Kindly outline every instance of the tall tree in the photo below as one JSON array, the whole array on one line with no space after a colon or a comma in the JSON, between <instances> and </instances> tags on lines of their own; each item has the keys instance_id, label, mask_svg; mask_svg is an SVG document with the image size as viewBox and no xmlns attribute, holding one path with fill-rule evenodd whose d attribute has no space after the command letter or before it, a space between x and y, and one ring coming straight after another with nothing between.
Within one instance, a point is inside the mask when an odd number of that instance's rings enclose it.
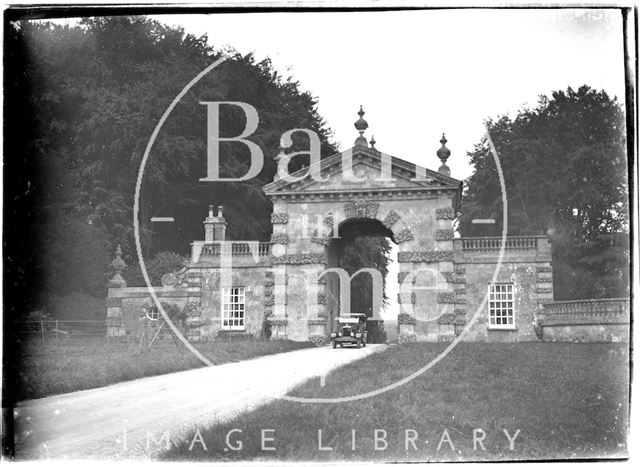
<instances>
[{"instance_id":1,"label":"tall tree","mask_svg":"<svg viewBox=\"0 0 640 467\"><path fill-rule=\"evenodd\" d=\"M5 158L12 160L4 197L26 203L12 218L16 230L28 237L35 251L15 257L15 265L27 288L65 294L70 288L99 296L104 293L105 275L116 242L122 244L127 263L136 267L132 218L136 177L147 142L162 113L186 84L223 54L208 44L206 36L200 38L143 17L88 18L75 25L22 21L6 24L5 37L8 52L5 71L7 113L14 117L5 121ZM281 134L292 128L310 128L321 136L323 156L333 153L337 148L329 141L331 134L317 111L316 100L293 80L279 75L269 61L226 51L228 59L199 82L182 100L165 123L151 151L142 182L140 218L144 253L150 257L163 249L185 254L191 241L202 237L202 221L208 204L225 204L230 238L269 239L271 205L260 186L272 180L276 169L274 159ZM200 101L241 101L256 107L261 120L257 131L248 138L260 146L265 156L264 168L256 179L243 182L199 182L206 174L207 111ZM248 150L240 144L226 144L221 147L221 173L225 176L240 176L247 172ZM238 108L223 108L221 136L238 136L246 123ZM175 216L175 226L154 230L149 219L154 215ZM307 142L297 137L294 149L304 148Z\"/></svg>"},{"instance_id":2,"label":"tall tree","mask_svg":"<svg viewBox=\"0 0 640 467\"><path fill-rule=\"evenodd\" d=\"M541 97L536 109L524 109L513 119L505 116L487 122L487 130L497 150L504 175L508 200L508 233L512 235L549 234L552 241L556 272L554 280L556 299L584 298L623 295L628 293L628 246L628 186L624 113L619 103L605 93L583 85L576 91L570 88L552 93L551 98ZM473 235L472 218L493 217L502 230L502 199L497 169L485 137L469 155L476 172L466 181L459 216L459 227L462 235Z\"/></svg>"}]
</instances>

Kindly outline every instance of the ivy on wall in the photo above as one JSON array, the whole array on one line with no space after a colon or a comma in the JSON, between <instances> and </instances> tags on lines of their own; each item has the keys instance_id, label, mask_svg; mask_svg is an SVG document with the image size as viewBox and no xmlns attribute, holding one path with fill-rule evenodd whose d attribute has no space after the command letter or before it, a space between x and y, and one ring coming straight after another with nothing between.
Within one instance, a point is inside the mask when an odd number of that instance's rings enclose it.
<instances>
[{"instance_id":1,"label":"ivy on wall","mask_svg":"<svg viewBox=\"0 0 640 467\"><path fill-rule=\"evenodd\" d=\"M439 273L446 279L444 280L448 283L459 284L466 284L466 279L463 277L455 273L455 272L446 271Z\"/></svg>"},{"instance_id":2,"label":"ivy on wall","mask_svg":"<svg viewBox=\"0 0 640 467\"><path fill-rule=\"evenodd\" d=\"M275 326L286 326L288 323L288 318L284 317L277 317L269 316L268 318L267 316L267 321L270 325Z\"/></svg>"},{"instance_id":3,"label":"ivy on wall","mask_svg":"<svg viewBox=\"0 0 640 467\"><path fill-rule=\"evenodd\" d=\"M440 220L441 219L447 219L451 220L455 219L455 213L453 209L451 208L439 208L437 209L436 210L436 219Z\"/></svg>"},{"instance_id":4,"label":"ivy on wall","mask_svg":"<svg viewBox=\"0 0 640 467\"><path fill-rule=\"evenodd\" d=\"M289 215L286 213L272 213L271 218L271 223L274 224L287 224L289 220Z\"/></svg>"},{"instance_id":5,"label":"ivy on wall","mask_svg":"<svg viewBox=\"0 0 640 467\"><path fill-rule=\"evenodd\" d=\"M353 218L369 218L373 219L377 218L377 214L380 204L369 200L360 199L355 201L350 201L345 203L343 207L346 219Z\"/></svg>"},{"instance_id":6,"label":"ivy on wall","mask_svg":"<svg viewBox=\"0 0 640 467\"><path fill-rule=\"evenodd\" d=\"M399 314L398 315L398 324L403 324L412 325L416 323L416 318L412 316L407 313L401 313Z\"/></svg>"},{"instance_id":7,"label":"ivy on wall","mask_svg":"<svg viewBox=\"0 0 640 467\"><path fill-rule=\"evenodd\" d=\"M448 241L453 239L454 237L454 233L453 229L440 229L436 231L436 240L439 241Z\"/></svg>"},{"instance_id":8,"label":"ivy on wall","mask_svg":"<svg viewBox=\"0 0 640 467\"><path fill-rule=\"evenodd\" d=\"M294 254L286 254L278 257L274 257L271 264L278 265L286 264L291 265L319 264L326 264L326 256L323 254L298 253Z\"/></svg>"},{"instance_id":9,"label":"ivy on wall","mask_svg":"<svg viewBox=\"0 0 640 467\"><path fill-rule=\"evenodd\" d=\"M289 242L289 238L288 234L272 234L271 239L271 243L278 244L288 244Z\"/></svg>"},{"instance_id":10,"label":"ivy on wall","mask_svg":"<svg viewBox=\"0 0 640 467\"><path fill-rule=\"evenodd\" d=\"M265 274L265 279L264 286L267 287L274 287L275 285L275 275L273 271L266 271ZM278 277L284 277L284 285L288 284L289 278L289 274L285 274Z\"/></svg>"},{"instance_id":11,"label":"ivy on wall","mask_svg":"<svg viewBox=\"0 0 640 467\"><path fill-rule=\"evenodd\" d=\"M420 251L398 252L398 262L444 262L453 261L453 251L436 250L432 251Z\"/></svg>"},{"instance_id":12,"label":"ivy on wall","mask_svg":"<svg viewBox=\"0 0 640 467\"><path fill-rule=\"evenodd\" d=\"M437 294L437 303L442 304L449 304L456 303L456 297L454 293L446 292L442 292Z\"/></svg>"},{"instance_id":13,"label":"ivy on wall","mask_svg":"<svg viewBox=\"0 0 640 467\"><path fill-rule=\"evenodd\" d=\"M398 282L399 284L403 284L406 278L410 273L411 272L405 271L401 271L403 272L398 272L397 277ZM413 284L415 281L415 276L414 279L412 281Z\"/></svg>"},{"instance_id":14,"label":"ivy on wall","mask_svg":"<svg viewBox=\"0 0 640 467\"><path fill-rule=\"evenodd\" d=\"M396 235L394 237L396 241L397 244L413 240L414 236L410 229L404 229Z\"/></svg>"},{"instance_id":15,"label":"ivy on wall","mask_svg":"<svg viewBox=\"0 0 640 467\"><path fill-rule=\"evenodd\" d=\"M400 215L394 210L390 210L386 216L383 222L383 225L389 229L391 229L400 218Z\"/></svg>"},{"instance_id":16,"label":"ivy on wall","mask_svg":"<svg viewBox=\"0 0 640 467\"><path fill-rule=\"evenodd\" d=\"M456 320L456 315L453 313L446 313L441 315L438 319L438 323L441 324L455 324Z\"/></svg>"}]
</instances>

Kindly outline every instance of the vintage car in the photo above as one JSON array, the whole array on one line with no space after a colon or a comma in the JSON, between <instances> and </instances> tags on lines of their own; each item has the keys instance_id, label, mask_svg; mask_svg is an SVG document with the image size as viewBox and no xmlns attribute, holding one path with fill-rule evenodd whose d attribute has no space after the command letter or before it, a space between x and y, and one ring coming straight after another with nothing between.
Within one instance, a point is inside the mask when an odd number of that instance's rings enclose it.
<instances>
[{"instance_id":1,"label":"vintage car","mask_svg":"<svg viewBox=\"0 0 640 467\"><path fill-rule=\"evenodd\" d=\"M362 346L366 346L367 333L366 328L367 316L363 313L356 313L352 314L345 314L336 318L336 326L330 334L333 348L335 349L339 344L342 348L346 344L355 344L358 348Z\"/></svg>"}]
</instances>

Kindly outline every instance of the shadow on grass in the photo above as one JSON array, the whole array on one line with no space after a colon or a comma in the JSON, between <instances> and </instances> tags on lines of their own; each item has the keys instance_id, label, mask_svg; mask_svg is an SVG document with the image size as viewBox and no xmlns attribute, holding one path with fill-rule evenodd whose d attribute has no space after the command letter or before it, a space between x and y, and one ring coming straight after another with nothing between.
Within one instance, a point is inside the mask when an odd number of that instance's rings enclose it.
<instances>
[{"instance_id":1,"label":"shadow on grass","mask_svg":"<svg viewBox=\"0 0 640 467\"><path fill-rule=\"evenodd\" d=\"M199 430L200 439L189 438L175 443L172 449L163 455L164 460L246 460L339 461L343 460L402 461L616 458L627 456L628 375L629 363L627 347L621 344L562 344L533 342L508 344L462 343L434 368L404 386L369 399L337 404L306 404L284 401L276 401L236 420ZM290 395L319 398L352 395L380 388L412 373L440 353L444 344L417 343L397 346L336 370L326 377L326 387L321 387L317 378L297 387Z\"/></svg>"}]
</instances>

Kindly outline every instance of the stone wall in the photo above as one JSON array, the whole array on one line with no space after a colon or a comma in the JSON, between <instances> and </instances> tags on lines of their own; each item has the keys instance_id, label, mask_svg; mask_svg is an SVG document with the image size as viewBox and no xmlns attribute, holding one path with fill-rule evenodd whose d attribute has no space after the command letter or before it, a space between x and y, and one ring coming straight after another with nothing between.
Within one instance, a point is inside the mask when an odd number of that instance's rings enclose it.
<instances>
[{"instance_id":1,"label":"stone wall","mask_svg":"<svg viewBox=\"0 0 640 467\"><path fill-rule=\"evenodd\" d=\"M540 335L544 341L584 342L629 342L630 330L630 299L601 299L597 300L586 300L546 303L539 312L537 318L537 324Z\"/></svg>"},{"instance_id":2,"label":"stone wall","mask_svg":"<svg viewBox=\"0 0 640 467\"><path fill-rule=\"evenodd\" d=\"M530 237L508 237L501 264L498 269L498 263L501 241L500 237L466 238L456 239L454 243L455 295L454 321L456 334L460 333L477 313L478 317L465 336L463 340L474 341L499 342L537 340L534 324L539 307L543 304L553 300L553 291L551 261L551 245L547 238L542 236ZM509 283L513 285L514 301L513 305L515 325L513 329L492 329L489 324L488 290L496 272L495 283Z\"/></svg>"},{"instance_id":3,"label":"stone wall","mask_svg":"<svg viewBox=\"0 0 640 467\"><path fill-rule=\"evenodd\" d=\"M221 335L234 335L243 334L257 336L262 335L262 327L267 309L266 303L269 299L265 294L268 266L262 257L258 262L248 256L233 256L233 268L220 268L220 258L204 257L197 263L190 265L187 270L187 274L191 282L189 287L199 294L192 302L199 307L199 333L195 340L208 340ZM245 287L245 305L244 330L228 330L222 329L222 287ZM230 271L228 278L221 272L225 270Z\"/></svg>"},{"instance_id":4,"label":"stone wall","mask_svg":"<svg viewBox=\"0 0 640 467\"><path fill-rule=\"evenodd\" d=\"M220 254L220 249L212 248L217 242L197 242L197 260L176 273L165 275L162 280L164 286L153 289L161 303L173 304L187 313L186 328L184 332L189 340L194 341L214 339L220 335L239 334L261 335L263 323L270 309L267 303L270 299L266 291L267 273L270 269L270 258L264 253L269 250L261 244L262 254L253 256L245 246L235 244L229 251L230 255L226 257ZM112 336L138 335L142 327L150 323L143 318L146 308L155 304L147 287L127 287L123 280L110 281L107 300L108 334ZM241 331L222 330L222 306L221 287L226 286L245 287L245 329ZM227 268L221 267L228 259L233 267ZM221 270L231 271L230 275L221 274Z\"/></svg>"},{"instance_id":5,"label":"stone wall","mask_svg":"<svg viewBox=\"0 0 640 467\"><path fill-rule=\"evenodd\" d=\"M220 336L233 336L244 335L261 336L263 331L263 323L270 309L267 302L273 297L267 297L267 275L271 265L271 244L254 241L237 242L197 241L192 244L192 263L187 267L190 284L198 295L190 299L198 306L200 326L198 339L211 339ZM234 330L222 329L222 291L223 287L245 287L244 330Z\"/></svg>"},{"instance_id":6,"label":"stone wall","mask_svg":"<svg viewBox=\"0 0 640 467\"><path fill-rule=\"evenodd\" d=\"M463 331L476 312L479 318L466 333L465 340L497 342L537 339L534 323L540 306L553 300L550 244L545 237L509 237L495 283L513 283L515 327L509 330L490 329L487 303L482 306L498 264L500 241L494 238L453 239L441 232L450 226L452 211L446 199L441 199L439 206L429 210L433 219L429 221L432 228L428 233L422 232L400 244L398 281L410 289L401 288L398 297L404 321L398 327L400 341L427 340L450 340ZM201 242L197 247L197 260L182 270L162 279L165 286L154 289L160 300L188 310L187 338L194 341L213 339L220 335L250 334L256 336L262 335L265 319L271 323L273 337L300 340L314 339L320 342L320 336L327 335L330 327L329 310L336 307L327 291L326 280L317 279L326 267L325 244L312 252L299 251L305 247L296 240L288 243L260 244L260 251L242 246L234 246L226 259L214 242ZM119 280L110 288L107 303L111 335L121 335L137 331L144 307L152 302L147 288L126 288ZM221 289L224 285L220 268L231 271L227 286L245 286L245 329L241 331L222 330ZM546 332L549 339L558 339L558 331L549 327ZM277 255L270 250L277 246L283 247ZM396 209L386 207L385 218ZM274 225L285 225L276 215ZM422 250L419 245L429 244L432 249ZM294 231L290 238L300 236Z\"/></svg>"},{"instance_id":7,"label":"stone wall","mask_svg":"<svg viewBox=\"0 0 640 467\"><path fill-rule=\"evenodd\" d=\"M397 298L405 312L426 319L439 312L453 314L453 304L439 301L435 288L442 292L453 292L453 286L445 281L436 282L441 273L453 272L453 233L452 222L455 216L453 209L455 190L441 190L418 196L410 193L372 199L362 198L350 201L342 199L328 201L324 198L304 198L293 200L285 197L274 199L274 213L272 217L274 264L281 264L290 280L286 293L288 318L287 335L294 339L306 339L305 319L313 320L320 316L336 316L337 306L330 293L325 295L325 303L317 305L308 298L309 291L314 291L318 285L305 280L305 274L320 274L334 263L326 255L327 248L340 225L347 221L372 220L387 229L399 247L400 273L397 280L402 284L410 273L414 284L408 283ZM435 321L426 325L422 332L434 336L445 333L453 337L454 324L442 325ZM328 287L337 297L336 274L326 276ZM415 283L420 290L411 291Z\"/></svg>"},{"instance_id":8,"label":"stone wall","mask_svg":"<svg viewBox=\"0 0 640 467\"><path fill-rule=\"evenodd\" d=\"M107 300L107 331L110 336L118 337L139 336L145 326L150 322L145 319L146 309L155 303L147 287L118 287L109 289ZM186 288L163 288L159 287L153 289L161 304L175 304L182 310L187 304L188 293Z\"/></svg>"},{"instance_id":9,"label":"stone wall","mask_svg":"<svg viewBox=\"0 0 640 467\"><path fill-rule=\"evenodd\" d=\"M489 314L488 303L485 299L489 288L496 264L484 263L475 264L471 263L463 265L465 269L466 289L463 303L457 304L458 309L463 309L465 313L456 314L464 319L460 319L460 325L471 322L473 316L478 312L478 318L466 335L465 340L478 341L499 342L529 340L537 340L533 324L539 303L536 296L536 264L503 263L495 283L513 283L514 304L513 302L515 329L490 329L489 324Z\"/></svg>"}]
</instances>

